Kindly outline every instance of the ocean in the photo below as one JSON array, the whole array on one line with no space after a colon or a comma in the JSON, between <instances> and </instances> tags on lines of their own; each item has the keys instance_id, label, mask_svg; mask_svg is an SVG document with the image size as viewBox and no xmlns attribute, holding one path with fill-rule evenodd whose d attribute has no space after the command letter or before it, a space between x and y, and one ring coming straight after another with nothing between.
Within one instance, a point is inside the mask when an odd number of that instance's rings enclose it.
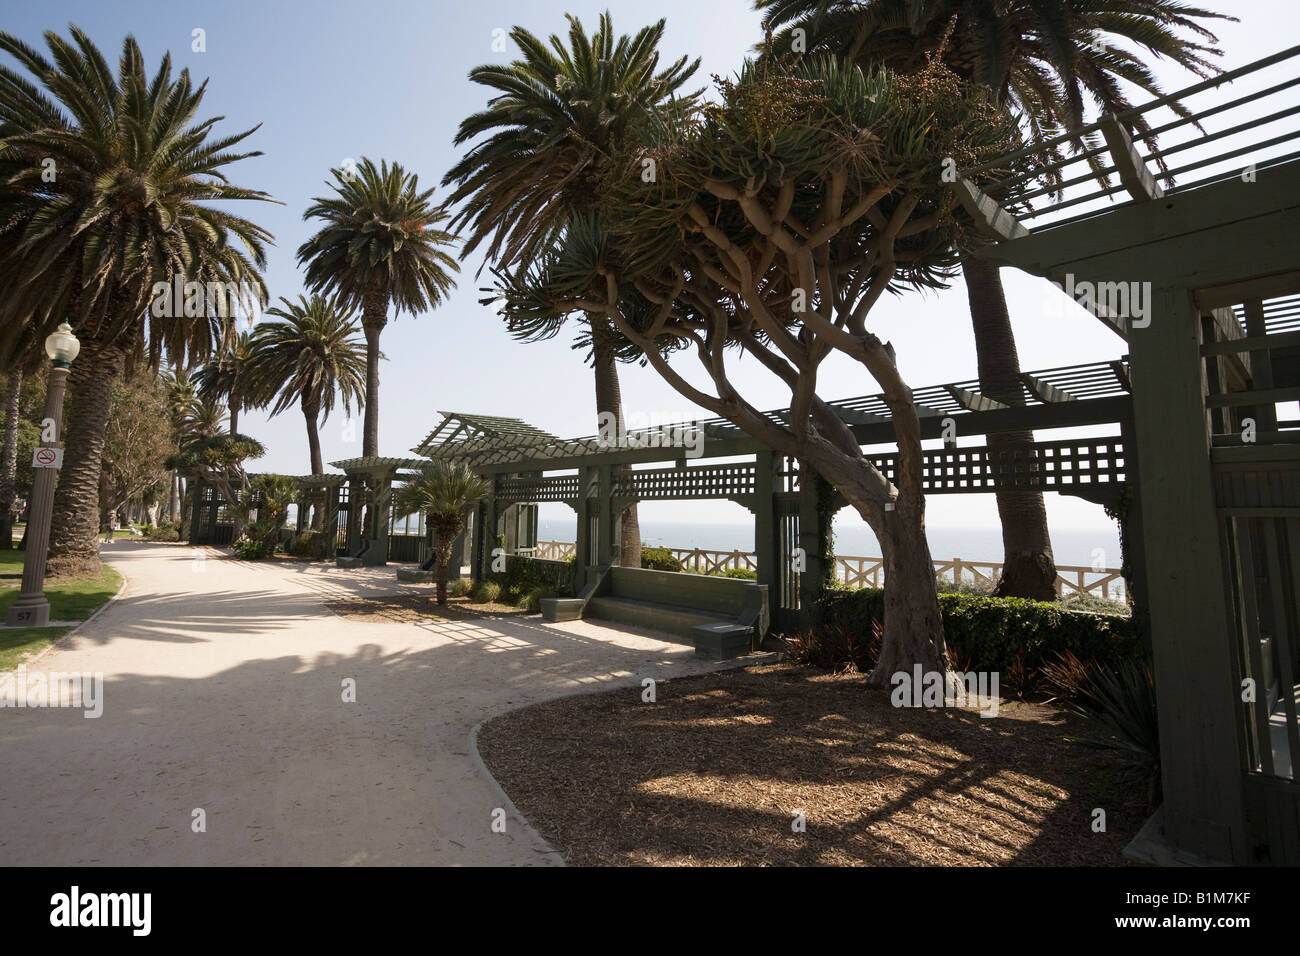
<instances>
[{"instance_id":1,"label":"ocean","mask_svg":"<svg viewBox=\"0 0 1300 956\"><path fill-rule=\"evenodd\" d=\"M753 526L725 523L678 523L643 520L641 524L642 541L647 545L710 550L754 551ZM1055 561L1059 565L1072 566L1118 568L1122 560L1117 530L1113 528L1051 528L1051 536ZM1001 532L997 528L927 526L927 536L933 560L945 561L960 558L966 561L1001 562L1003 555ZM836 521L834 549L836 554L877 557L881 552L874 536L864 522ZM540 540L573 542L575 538L575 521L541 517L538 534Z\"/></svg>"}]
</instances>

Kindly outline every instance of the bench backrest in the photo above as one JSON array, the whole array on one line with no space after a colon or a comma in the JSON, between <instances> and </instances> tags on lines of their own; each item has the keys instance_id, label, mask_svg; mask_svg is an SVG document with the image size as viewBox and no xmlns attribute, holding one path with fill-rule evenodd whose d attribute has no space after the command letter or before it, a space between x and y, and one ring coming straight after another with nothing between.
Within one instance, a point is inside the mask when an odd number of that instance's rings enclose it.
<instances>
[{"instance_id":1,"label":"bench backrest","mask_svg":"<svg viewBox=\"0 0 1300 956\"><path fill-rule=\"evenodd\" d=\"M615 596L655 603L692 608L730 618L737 617L747 611L757 611L766 601L766 588L750 581L677 572L615 567L610 568L610 593Z\"/></svg>"}]
</instances>

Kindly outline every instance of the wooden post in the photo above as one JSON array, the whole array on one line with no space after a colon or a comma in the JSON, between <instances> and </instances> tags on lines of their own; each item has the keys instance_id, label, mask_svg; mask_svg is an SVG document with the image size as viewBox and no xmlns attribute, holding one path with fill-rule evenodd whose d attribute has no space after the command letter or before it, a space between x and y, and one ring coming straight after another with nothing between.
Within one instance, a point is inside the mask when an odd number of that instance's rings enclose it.
<instances>
[{"instance_id":1,"label":"wooden post","mask_svg":"<svg viewBox=\"0 0 1300 956\"><path fill-rule=\"evenodd\" d=\"M346 529L346 557L351 557L356 555L358 548L360 513L363 483L357 476L349 475L347 480L348 488L348 501L349 505Z\"/></svg>"},{"instance_id":2,"label":"wooden post","mask_svg":"<svg viewBox=\"0 0 1300 956\"><path fill-rule=\"evenodd\" d=\"M1225 862L1248 863L1242 791L1242 766L1236 722L1240 691L1233 685L1233 657L1210 461L1199 317L1187 289L1169 287L1155 290L1150 326L1133 330L1130 339L1133 374L1134 430L1143 477L1137 489L1144 519L1162 532L1147 539L1145 559L1151 616L1151 637L1158 704L1164 789L1165 836L1177 847Z\"/></svg>"},{"instance_id":3,"label":"wooden post","mask_svg":"<svg viewBox=\"0 0 1300 956\"><path fill-rule=\"evenodd\" d=\"M586 581L586 568L591 565L591 499L589 492L595 479L594 469L585 466L579 469L578 497L575 503L576 519L575 550L575 589L580 592Z\"/></svg>"},{"instance_id":4,"label":"wooden post","mask_svg":"<svg viewBox=\"0 0 1300 956\"><path fill-rule=\"evenodd\" d=\"M774 481L775 455L770 451L760 451L755 456L755 496L752 510L755 518L755 543L757 574L757 583L768 585L769 600L773 602L779 589L779 563L776 526L775 522Z\"/></svg>"},{"instance_id":5,"label":"wooden post","mask_svg":"<svg viewBox=\"0 0 1300 956\"><path fill-rule=\"evenodd\" d=\"M799 617L802 627L811 624L813 607L822 590L823 577L825 570L823 556L828 529L822 527L818 505L818 474L802 460L799 465L799 546L803 552L805 567L799 578L800 600Z\"/></svg>"}]
</instances>

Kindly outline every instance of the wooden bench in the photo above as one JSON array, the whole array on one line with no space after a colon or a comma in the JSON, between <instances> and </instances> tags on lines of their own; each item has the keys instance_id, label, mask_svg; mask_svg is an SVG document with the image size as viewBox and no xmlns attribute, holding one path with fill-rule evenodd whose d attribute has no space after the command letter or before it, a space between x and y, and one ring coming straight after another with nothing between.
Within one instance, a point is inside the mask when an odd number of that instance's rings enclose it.
<instances>
[{"instance_id":1,"label":"wooden bench","mask_svg":"<svg viewBox=\"0 0 1300 956\"><path fill-rule=\"evenodd\" d=\"M588 586L579 598L543 599L541 612L548 622L591 617L663 631L696 647L696 657L719 660L745 655L756 649L767 632L770 618L767 586L744 580L680 573L616 567L588 570Z\"/></svg>"}]
</instances>

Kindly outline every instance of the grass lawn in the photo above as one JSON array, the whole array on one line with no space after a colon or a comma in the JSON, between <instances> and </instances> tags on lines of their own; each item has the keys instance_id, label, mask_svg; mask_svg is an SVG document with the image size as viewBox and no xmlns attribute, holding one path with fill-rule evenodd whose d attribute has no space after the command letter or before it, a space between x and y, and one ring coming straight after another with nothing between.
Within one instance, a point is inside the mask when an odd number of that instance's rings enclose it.
<instances>
[{"instance_id":1,"label":"grass lawn","mask_svg":"<svg viewBox=\"0 0 1300 956\"><path fill-rule=\"evenodd\" d=\"M45 587L51 607L51 620L82 621L113 596L121 586L121 575L105 565L99 579L77 579L56 582ZM72 628L66 627L0 629L0 671L12 669L29 656L35 655ZM15 550L0 550L0 615L4 614L19 592L25 551Z\"/></svg>"},{"instance_id":2,"label":"grass lawn","mask_svg":"<svg viewBox=\"0 0 1300 956\"><path fill-rule=\"evenodd\" d=\"M573 865L781 865L1116 866L1129 864L1120 853L1147 817L1143 786L1134 782L1110 755L1065 741L1085 729L1080 720L1045 705L1004 701L996 718L961 710L895 708L886 691L868 688L864 676L777 664L658 682L655 703L642 702L642 687L559 699L505 714L482 727L477 744L487 766L527 819ZM1093 809L1106 810L1106 832L1093 832ZM806 830L793 830L796 810L803 811Z\"/></svg>"}]
</instances>

